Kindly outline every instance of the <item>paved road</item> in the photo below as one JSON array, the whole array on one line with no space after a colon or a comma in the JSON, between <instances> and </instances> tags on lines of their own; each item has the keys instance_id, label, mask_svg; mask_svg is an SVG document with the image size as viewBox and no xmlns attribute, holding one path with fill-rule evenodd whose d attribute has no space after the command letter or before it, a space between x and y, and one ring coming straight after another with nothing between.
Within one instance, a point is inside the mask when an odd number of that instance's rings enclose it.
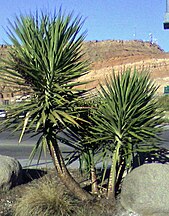
<instances>
[{"instance_id":1,"label":"paved road","mask_svg":"<svg viewBox=\"0 0 169 216\"><path fill-rule=\"evenodd\" d=\"M30 136L26 136L20 144L18 144L19 133L11 134L9 131L7 132L0 133L0 154L5 155L6 155L17 158L21 163L23 167L24 166L28 165L29 160L28 159L33 147L35 144L38 138L39 137L36 137L30 138ZM168 149L169 149L169 126L165 126L166 129L161 136L164 140L162 143L162 146ZM46 159L42 156L42 160L39 162L42 163L44 166L45 161L47 160L47 161L49 165L52 164L51 158L49 154L48 154ZM63 145L61 145L61 151L63 152L70 149L67 146ZM37 155L32 163L32 165L35 165L37 161ZM73 167L77 166L77 163L76 163L71 166Z\"/></svg>"},{"instance_id":2,"label":"paved road","mask_svg":"<svg viewBox=\"0 0 169 216\"><path fill-rule=\"evenodd\" d=\"M169 150L169 125L166 125L164 129L166 130L162 133L161 137L163 140L161 144L162 146L163 147Z\"/></svg>"},{"instance_id":3,"label":"paved road","mask_svg":"<svg viewBox=\"0 0 169 216\"><path fill-rule=\"evenodd\" d=\"M39 136L33 137L33 138L27 135L25 136L20 144L18 144L19 132L17 132L14 134L10 133L12 132L6 131L8 132L4 132L0 133L0 154L2 155L6 155L17 158L20 162L21 162L22 166L26 166L29 164L29 160L28 159L31 152ZM40 164L43 164L47 161L49 165L52 164L51 158L48 152L46 159L43 154L41 158ZM64 145L60 145L61 151L64 152L71 149ZM34 161L33 159L32 165L35 165L37 161L38 155L36 155Z\"/></svg>"}]
</instances>

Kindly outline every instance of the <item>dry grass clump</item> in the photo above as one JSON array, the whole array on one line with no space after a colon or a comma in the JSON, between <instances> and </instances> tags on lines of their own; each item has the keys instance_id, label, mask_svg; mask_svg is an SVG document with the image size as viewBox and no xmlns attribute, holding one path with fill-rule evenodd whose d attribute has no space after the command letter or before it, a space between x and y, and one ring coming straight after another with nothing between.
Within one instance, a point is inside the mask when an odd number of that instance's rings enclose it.
<instances>
[{"instance_id":1,"label":"dry grass clump","mask_svg":"<svg viewBox=\"0 0 169 216\"><path fill-rule=\"evenodd\" d=\"M27 189L21 198L18 199L14 206L14 215L17 216L48 216L65 216L72 215L72 214L74 210L74 206L72 200L68 194L65 194L65 190L64 190L62 185L58 185L57 182L52 179L48 178L44 178L43 180L37 183L37 182L27 188Z\"/></svg>"},{"instance_id":2,"label":"dry grass clump","mask_svg":"<svg viewBox=\"0 0 169 216\"><path fill-rule=\"evenodd\" d=\"M117 210L114 202L112 201L114 200L110 200L103 198L99 199L94 201L96 202L88 203L83 203L83 205L79 205L78 211L73 215L78 216L116 216Z\"/></svg>"},{"instance_id":3,"label":"dry grass clump","mask_svg":"<svg viewBox=\"0 0 169 216\"><path fill-rule=\"evenodd\" d=\"M78 200L73 196L68 191L64 185L62 185L58 178L51 173L50 175L47 175L36 181L28 185L24 190L22 196L15 201L12 210L12 216L111 216L115 215L115 204L112 200L108 200L103 197L100 200L97 196L94 201L86 202L82 202ZM78 176L77 172L74 172L74 175Z\"/></svg>"}]
</instances>

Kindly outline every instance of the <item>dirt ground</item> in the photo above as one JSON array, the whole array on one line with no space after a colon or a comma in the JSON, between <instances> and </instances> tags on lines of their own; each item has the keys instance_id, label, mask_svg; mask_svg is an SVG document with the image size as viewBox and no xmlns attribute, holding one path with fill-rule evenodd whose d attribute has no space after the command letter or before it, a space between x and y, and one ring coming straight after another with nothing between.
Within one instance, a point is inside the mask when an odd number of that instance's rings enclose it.
<instances>
[{"instance_id":1,"label":"dirt ground","mask_svg":"<svg viewBox=\"0 0 169 216\"><path fill-rule=\"evenodd\" d=\"M27 187L34 183L35 181L39 181L41 177L42 177L45 175L54 175L54 172L52 171L47 174L46 171L40 170L35 170L31 169L29 170L24 170L23 173L23 181L24 183L13 188L8 191L0 191L0 216L10 216L14 215L12 213L13 206L16 200L17 199L21 197L24 193Z\"/></svg>"},{"instance_id":2,"label":"dirt ground","mask_svg":"<svg viewBox=\"0 0 169 216\"><path fill-rule=\"evenodd\" d=\"M24 170L24 184L17 186L6 192L0 191L0 216L14 216L13 207L17 199L21 197L26 192L27 188L31 186L33 184L38 183L44 179L42 178L55 178L56 180L56 173L55 169L48 169L48 171L47 172L43 170L39 170L27 169L29 170ZM99 209L101 205L101 209L106 209L106 211L110 211L111 213L107 214L107 212L105 215L117 216L121 216L122 214L121 212L124 212L124 209L119 205L119 201L117 199L116 203L112 203L112 200L107 200L107 199L103 197L99 202ZM79 171L75 169L71 169L70 172L73 176L80 184L82 187L88 189L88 185L86 177L81 175ZM86 208L92 209L93 208L91 204L87 204L90 205ZM58 184L60 184L61 183L58 178ZM95 203L94 201L94 205L95 207ZM119 212L121 213L117 213L117 212Z\"/></svg>"}]
</instances>

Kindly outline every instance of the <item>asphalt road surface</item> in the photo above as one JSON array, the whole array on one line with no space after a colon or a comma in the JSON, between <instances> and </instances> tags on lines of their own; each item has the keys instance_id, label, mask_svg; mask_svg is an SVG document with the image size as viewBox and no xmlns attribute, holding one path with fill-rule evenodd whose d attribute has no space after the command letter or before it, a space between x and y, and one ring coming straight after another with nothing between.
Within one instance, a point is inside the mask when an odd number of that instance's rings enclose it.
<instances>
[{"instance_id":1,"label":"asphalt road surface","mask_svg":"<svg viewBox=\"0 0 169 216\"><path fill-rule=\"evenodd\" d=\"M0 153L1 155L5 155L13 157L19 160L23 167L24 166L28 166L29 164L29 157L31 152L37 141L39 136L33 137L30 136L32 135L27 135L25 136L20 144L18 142L20 132L16 132L13 134L9 131L7 131L5 132L0 133ZM47 161L48 166L54 165L52 163L52 161L49 153L47 153L47 157L44 157L43 153L42 155L39 166L43 166ZM62 152L68 151L70 148L65 145L61 144L60 147ZM31 164L31 166L35 166L37 163L38 156L37 154Z\"/></svg>"},{"instance_id":2,"label":"asphalt road surface","mask_svg":"<svg viewBox=\"0 0 169 216\"><path fill-rule=\"evenodd\" d=\"M8 131L0 133L0 154L3 155L7 155L13 157L14 157L19 160L23 167L29 165L29 156L38 138L39 137L33 137L33 138L27 135L24 137L23 141L19 144L18 145L19 132L17 132L14 134ZM169 150L169 126L165 126L165 131L162 133L161 138L163 138L163 140L161 144L164 147ZM49 166L53 166L49 152L46 159L42 154L42 157L40 161L40 166L44 166L44 164L47 164ZM70 149L70 148L64 145L60 145L61 151L64 152ZM35 158L32 162L31 166L36 166L38 156L35 156ZM77 167L78 165L78 163L74 163L73 165L72 163L72 167Z\"/></svg>"}]
</instances>

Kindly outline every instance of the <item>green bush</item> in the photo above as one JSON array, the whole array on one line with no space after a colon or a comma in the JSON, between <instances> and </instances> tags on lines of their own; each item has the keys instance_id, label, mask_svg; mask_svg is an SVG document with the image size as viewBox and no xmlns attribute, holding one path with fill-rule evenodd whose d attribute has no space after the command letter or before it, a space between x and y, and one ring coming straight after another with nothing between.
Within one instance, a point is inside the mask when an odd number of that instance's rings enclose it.
<instances>
[{"instance_id":1,"label":"green bush","mask_svg":"<svg viewBox=\"0 0 169 216\"><path fill-rule=\"evenodd\" d=\"M162 109L166 111L169 111L169 95L162 95L164 96L159 96L158 99L159 104L161 108Z\"/></svg>"}]
</instances>

